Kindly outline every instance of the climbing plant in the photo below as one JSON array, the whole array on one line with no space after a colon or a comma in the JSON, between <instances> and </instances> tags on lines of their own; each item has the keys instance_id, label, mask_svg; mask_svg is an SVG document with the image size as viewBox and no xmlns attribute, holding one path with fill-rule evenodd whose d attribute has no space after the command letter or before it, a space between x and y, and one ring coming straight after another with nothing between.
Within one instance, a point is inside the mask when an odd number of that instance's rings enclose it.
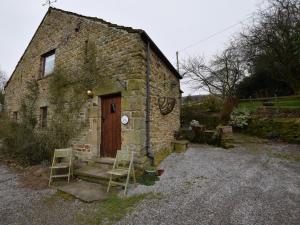
<instances>
[{"instance_id":1,"label":"climbing plant","mask_svg":"<svg viewBox=\"0 0 300 225\"><path fill-rule=\"evenodd\" d=\"M36 109L36 105L39 93L38 83L35 81L29 81L26 86L26 90L21 100L20 115L20 119L18 122L12 121L5 117L2 117L0 121L0 139L2 139L3 146L0 150L2 154L20 161L27 164L33 164L38 163L45 159L50 159L50 153L49 148L45 148L46 144L41 145L44 140L39 138L39 137L35 131L36 126L38 121L37 120L35 111Z\"/></svg>"},{"instance_id":2,"label":"climbing plant","mask_svg":"<svg viewBox=\"0 0 300 225\"><path fill-rule=\"evenodd\" d=\"M87 90L92 90L99 81L97 74L96 51L96 46L94 40L88 40L86 54L84 62L75 75L68 70L61 66L56 68L49 81L49 97L52 111L51 120L45 132L48 137L56 142L54 146L61 148L69 145L70 140L78 134L87 124L87 118L82 118L80 114L83 107L87 102L88 98L87 93L86 95Z\"/></svg>"}]
</instances>

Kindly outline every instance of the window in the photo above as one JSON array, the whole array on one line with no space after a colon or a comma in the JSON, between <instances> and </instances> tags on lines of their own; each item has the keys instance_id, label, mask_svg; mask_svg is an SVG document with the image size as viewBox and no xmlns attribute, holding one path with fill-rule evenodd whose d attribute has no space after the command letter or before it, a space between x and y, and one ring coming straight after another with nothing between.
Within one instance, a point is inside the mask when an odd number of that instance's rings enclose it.
<instances>
[{"instance_id":1,"label":"window","mask_svg":"<svg viewBox=\"0 0 300 225\"><path fill-rule=\"evenodd\" d=\"M13 113L12 118L14 122L17 122L18 120L18 112L16 111L14 112Z\"/></svg>"},{"instance_id":2,"label":"window","mask_svg":"<svg viewBox=\"0 0 300 225\"><path fill-rule=\"evenodd\" d=\"M41 107L40 110L40 127L42 128L47 127L47 107Z\"/></svg>"},{"instance_id":3,"label":"window","mask_svg":"<svg viewBox=\"0 0 300 225\"><path fill-rule=\"evenodd\" d=\"M47 53L42 56L42 67L43 65L42 72L42 77L45 77L51 74L52 73L53 73L55 65L55 50L53 50Z\"/></svg>"}]
</instances>

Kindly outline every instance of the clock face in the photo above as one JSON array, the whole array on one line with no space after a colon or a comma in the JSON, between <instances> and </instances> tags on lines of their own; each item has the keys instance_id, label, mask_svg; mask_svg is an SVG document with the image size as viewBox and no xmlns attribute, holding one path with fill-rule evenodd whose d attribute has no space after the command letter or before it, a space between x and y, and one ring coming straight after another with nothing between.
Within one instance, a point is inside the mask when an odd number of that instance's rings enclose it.
<instances>
[{"instance_id":1,"label":"clock face","mask_svg":"<svg viewBox=\"0 0 300 225\"><path fill-rule=\"evenodd\" d=\"M121 117L121 123L124 125L128 124L128 122L129 120L127 115L125 115Z\"/></svg>"}]
</instances>

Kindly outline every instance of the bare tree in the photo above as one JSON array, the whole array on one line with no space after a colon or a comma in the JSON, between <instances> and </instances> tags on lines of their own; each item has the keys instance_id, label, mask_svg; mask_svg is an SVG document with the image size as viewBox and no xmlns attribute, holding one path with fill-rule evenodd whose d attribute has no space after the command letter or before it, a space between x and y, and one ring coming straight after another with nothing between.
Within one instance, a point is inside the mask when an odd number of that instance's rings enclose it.
<instances>
[{"instance_id":1,"label":"bare tree","mask_svg":"<svg viewBox=\"0 0 300 225\"><path fill-rule=\"evenodd\" d=\"M237 84L244 78L245 71L243 67L243 61L240 55L238 47L231 43L231 46L225 49L220 55L216 55L207 65L203 57L198 57L190 58L182 65L183 75L195 88L205 90L211 94L219 96L223 98L234 96Z\"/></svg>"},{"instance_id":2,"label":"bare tree","mask_svg":"<svg viewBox=\"0 0 300 225\"><path fill-rule=\"evenodd\" d=\"M259 11L257 20L249 27L246 30L242 35L241 41L243 45L243 52L251 71L260 70L264 70L275 79L287 83L292 88L295 94L300 94L300 0L268 0L268 9Z\"/></svg>"}]
</instances>

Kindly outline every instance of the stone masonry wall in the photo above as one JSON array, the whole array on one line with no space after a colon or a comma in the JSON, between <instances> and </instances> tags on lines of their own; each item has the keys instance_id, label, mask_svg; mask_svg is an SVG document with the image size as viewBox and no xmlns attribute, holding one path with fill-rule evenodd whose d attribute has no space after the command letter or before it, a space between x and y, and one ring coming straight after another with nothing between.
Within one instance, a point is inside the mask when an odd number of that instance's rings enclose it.
<instances>
[{"instance_id":1,"label":"stone masonry wall","mask_svg":"<svg viewBox=\"0 0 300 225\"><path fill-rule=\"evenodd\" d=\"M156 54L152 50L151 55L151 78L150 82L151 90L151 110L150 117L151 123L150 127L151 145L151 149L154 154L155 160L155 164L159 164L171 151L171 141L174 140L174 133L179 130L180 126L180 115L181 99L180 84L178 79L175 75ZM166 97L175 98L176 102L175 106L172 112L166 115L162 115L160 111L158 101L159 97Z\"/></svg>"},{"instance_id":2,"label":"stone masonry wall","mask_svg":"<svg viewBox=\"0 0 300 225\"><path fill-rule=\"evenodd\" d=\"M6 89L6 99L7 111L11 117L13 112L20 110L20 105L21 99L26 91L26 82L32 80L38 80L39 88L40 92L37 105L36 114L38 118L40 107L48 106L48 117L50 121L52 113L49 98L48 85L51 75L47 77L40 79L41 69L41 56L53 49L56 49L56 59L55 66L63 68L73 77L80 73L80 68L84 64L86 55L86 41L91 40L95 42L96 50L97 74L101 77L101 81L93 91L96 96L84 105L80 114L83 118L88 120L87 125L78 136L73 139L71 143L75 149L76 155L81 159L86 160L99 155L101 131L101 96L114 93L121 93L122 97L121 104L121 114L129 116L129 124L122 127L122 149L130 149L139 153L144 147L145 139L145 66L144 45L140 38L139 34L130 32L108 24L90 20L82 17L52 9L46 16L17 67ZM144 160L144 153L137 154L138 162ZM85 92L88 90L81 90Z\"/></svg>"}]
</instances>

